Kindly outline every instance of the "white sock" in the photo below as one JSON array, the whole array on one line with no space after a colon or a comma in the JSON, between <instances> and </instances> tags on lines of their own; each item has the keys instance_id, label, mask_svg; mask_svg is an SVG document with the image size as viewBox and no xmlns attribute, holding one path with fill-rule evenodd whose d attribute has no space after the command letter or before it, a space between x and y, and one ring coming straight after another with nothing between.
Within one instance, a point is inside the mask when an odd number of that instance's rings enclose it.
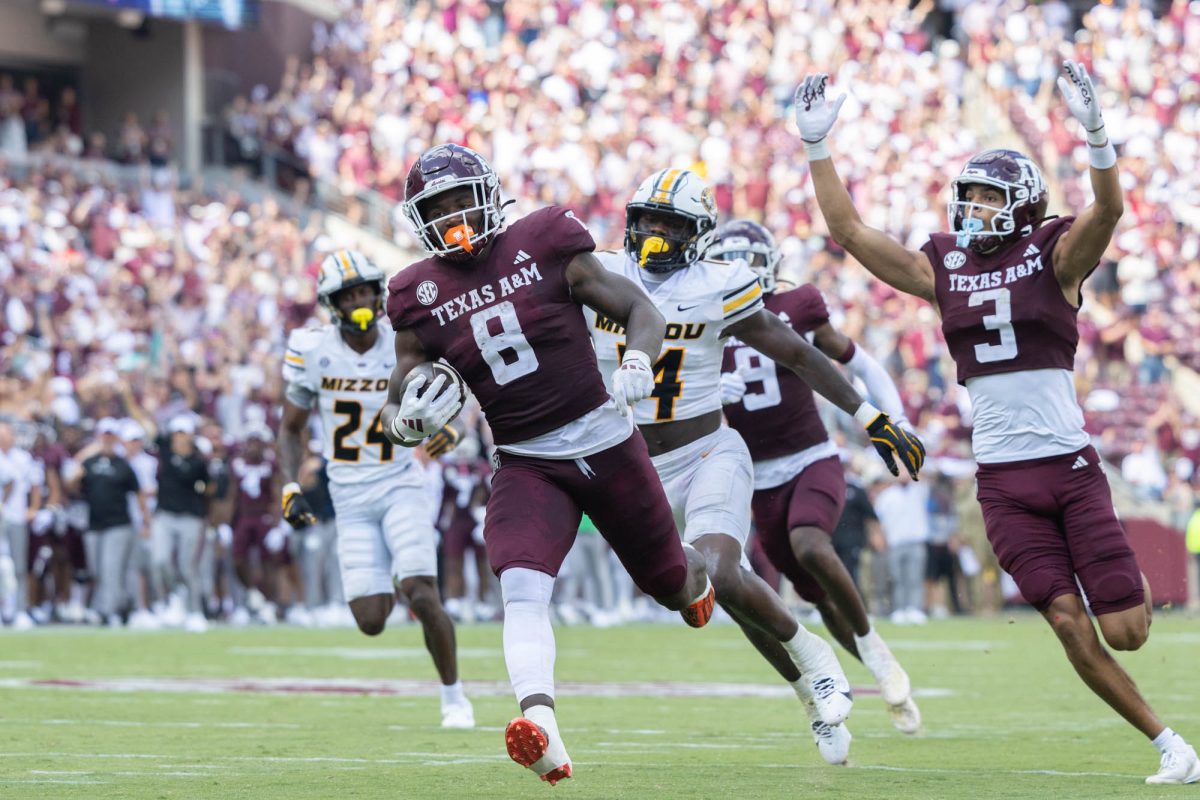
<instances>
[{"instance_id":1,"label":"white sock","mask_svg":"<svg viewBox=\"0 0 1200 800\"><path fill-rule=\"evenodd\" d=\"M441 685L441 704L443 708L460 704L465 700L465 696L462 685L461 680L449 685Z\"/></svg>"},{"instance_id":2,"label":"white sock","mask_svg":"<svg viewBox=\"0 0 1200 800\"><path fill-rule=\"evenodd\" d=\"M803 677L789 683L802 703L808 703L812 698L812 691L808 681Z\"/></svg>"},{"instance_id":3,"label":"white sock","mask_svg":"<svg viewBox=\"0 0 1200 800\"><path fill-rule=\"evenodd\" d=\"M828 646L824 640L808 631L803 625L798 625L798 632L791 640L780 642L802 673L806 672L815 659L821 655Z\"/></svg>"},{"instance_id":4,"label":"white sock","mask_svg":"<svg viewBox=\"0 0 1200 800\"><path fill-rule=\"evenodd\" d=\"M548 747L543 757L529 767L538 774L542 775L570 761L557 725L554 709L544 705L535 705L526 710L523 716L532 721L543 729L546 733L548 741Z\"/></svg>"},{"instance_id":5,"label":"white sock","mask_svg":"<svg viewBox=\"0 0 1200 800\"><path fill-rule=\"evenodd\" d=\"M1156 738L1152 740L1152 744L1158 749L1160 753L1166 753L1176 735L1174 731L1169 727L1165 727L1161 733Z\"/></svg>"},{"instance_id":6,"label":"white sock","mask_svg":"<svg viewBox=\"0 0 1200 800\"><path fill-rule=\"evenodd\" d=\"M549 607L555 579L544 573L525 568L510 568L502 573L500 577L505 612L503 626L503 649L511 683L518 702L534 694L554 695L554 682L553 675L556 652Z\"/></svg>"}]
</instances>

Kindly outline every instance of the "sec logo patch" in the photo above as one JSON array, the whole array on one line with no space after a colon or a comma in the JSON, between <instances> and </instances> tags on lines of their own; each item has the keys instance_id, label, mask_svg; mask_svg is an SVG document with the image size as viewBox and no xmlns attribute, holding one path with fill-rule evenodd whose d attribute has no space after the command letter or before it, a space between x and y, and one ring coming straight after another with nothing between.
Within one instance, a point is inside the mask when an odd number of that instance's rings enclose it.
<instances>
[{"instance_id":1,"label":"sec logo patch","mask_svg":"<svg viewBox=\"0 0 1200 800\"><path fill-rule=\"evenodd\" d=\"M438 287L433 281L427 280L419 284L416 290L416 296L419 302L427 306L433 304L436 300L438 296Z\"/></svg>"},{"instance_id":2,"label":"sec logo patch","mask_svg":"<svg viewBox=\"0 0 1200 800\"><path fill-rule=\"evenodd\" d=\"M955 270L960 268L966 264L966 254L960 251L953 251L945 255L943 262L944 267L949 270Z\"/></svg>"}]
</instances>

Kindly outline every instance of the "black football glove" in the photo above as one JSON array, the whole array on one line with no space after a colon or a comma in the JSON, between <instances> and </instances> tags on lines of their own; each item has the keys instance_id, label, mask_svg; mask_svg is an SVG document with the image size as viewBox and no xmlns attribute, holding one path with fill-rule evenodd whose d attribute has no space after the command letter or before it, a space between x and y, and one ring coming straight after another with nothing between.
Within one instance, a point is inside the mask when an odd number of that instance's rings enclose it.
<instances>
[{"instance_id":1,"label":"black football glove","mask_svg":"<svg viewBox=\"0 0 1200 800\"><path fill-rule=\"evenodd\" d=\"M297 483L293 482L284 486L282 492L282 507L284 519L290 524L292 528L298 530L317 523L317 519L314 513Z\"/></svg>"},{"instance_id":2,"label":"black football glove","mask_svg":"<svg viewBox=\"0 0 1200 800\"><path fill-rule=\"evenodd\" d=\"M437 458L453 450L457 445L461 437L458 431L450 425L445 425L425 440L424 445L425 452L432 458Z\"/></svg>"},{"instance_id":3,"label":"black football glove","mask_svg":"<svg viewBox=\"0 0 1200 800\"><path fill-rule=\"evenodd\" d=\"M918 480L918 474L925 460L926 450L916 435L905 430L893 422L886 414L881 412L866 428L872 443L892 474L898 476L897 460L902 464L914 480Z\"/></svg>"}]
</instances>

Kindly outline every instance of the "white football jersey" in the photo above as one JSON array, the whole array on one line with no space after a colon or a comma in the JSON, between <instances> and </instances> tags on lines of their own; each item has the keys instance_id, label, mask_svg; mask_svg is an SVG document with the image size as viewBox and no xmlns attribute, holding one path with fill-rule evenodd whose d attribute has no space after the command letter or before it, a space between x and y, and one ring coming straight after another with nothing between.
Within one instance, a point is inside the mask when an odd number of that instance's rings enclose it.
<instances>
[{"instance_id":1,"label":"white football jersey","mask_svg":"<svg viewBox=\"0 0 1200 800\"><path fill-rule=\"evenodd\" d=\"M597 257L608 270L628 278L645 291L666 319L666 332L662 351L653 367L656 383L653 395L634 406L634 418L637 425L693 418L721 408L719 386L725 338L722 334L728 327L752 315L764 307L761 288L757 277L743 261L728 263L701 260L673 272L660 284L644 282L639 267L623 251L595 253ZM583 310L592 336L602 374L611 393L611 379L626 345L625 331L620 324L585 306Z\"/></svg>"},{"instance_id":2,"label":"white football jersey","mask_svg":"<svg viewBox=\"0 0 1200 800\"><path fill-rule=\"evenodd\" d=\"M384 435L380 414L386 402L389 379L395 364L392 329L381 320L378 341L368 352L360 354L346 345L336 325L294 330L289 337L283 365L283 376L286 382L314 400L319 409L323 432L322 451L328 463L327 470L330 482L336 484L361 484L376 481L405 471L413 465L411 449L391 444ZM290 390L287 397L295 403L298 392Z\"/></svg>"}]
</instances>

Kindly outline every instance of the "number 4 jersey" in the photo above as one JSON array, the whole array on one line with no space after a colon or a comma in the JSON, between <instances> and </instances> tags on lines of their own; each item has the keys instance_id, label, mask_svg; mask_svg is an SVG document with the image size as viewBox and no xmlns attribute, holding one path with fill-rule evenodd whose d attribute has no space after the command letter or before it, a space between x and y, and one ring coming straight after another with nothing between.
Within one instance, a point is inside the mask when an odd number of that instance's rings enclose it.
<instances>
[{"instance_id":1,"label":"number 4 jersey","mask_svg":"<svg viewBox=\"0 0 1200 800\"><path fill-rule=\"evenodd\" d=\"M498 446L517 444L561 428L604 405L609 400L578 304L573 300L565 272L574 256L594 250L594 241L584 225L572 212L560 207L547 207L522 218L497 235L486 257L459 264L434 256L403 269L390 281L387 309L394 328L412 330L430 359L444 359L458 370L478 400Z\"/></svg>"},{"instance_id":2,"label":"number 4 jersey","mask_svg":"<svg viewBox=\"0 0 1200 800\"><path fill-rule=\"evenodd\" d=\"M601 263L610 271L628 278L643 289L663 315L667 323L662 350L653 367L656 383L652 396L638 403L633 410L638 425L694 418L721 408L719 384L726 329L764 308L759 280L743 262L727 263L702 260L674 271L660 283L644 281L640 269L624 251L597 253ZM590 328L603 375L608 379L617 366L626 346L626 333L620 324L591 309L585 308L584 314Z\"/></svg>"},{"instance_id":3,"label":"number 4 jersey","mask_svg":"<svg viewBox=\"0 0 1200 800\"><path fill-rule=\"evenodd\" d=\"M1066 299L1053 269L1052 252L1059 239L1069 230L1074 217L1051 219L1029 235L984 256L956 245L954 234L934 234L922 248L934 270L936 299L942 319L942 333L957 367L958 382L966 386L971 397L973 422L972 443L978 463L998 463L1033 459L1075 452L1089 444L1072 377L1078 337L1077 308Z\"/></svg>"},{"instance_id":4,"label":"number 4 jersey","mask_svg":"<svg viewBox=\"0 0 1200 800\"><path fill-rule=\"evenodd\" d=\"M395 362L392 330L381 322L376 344L365 353L358 353L345 343L335 325L293 330L289 337L283 365L283 377L288 385L286 399L304 408L318 407L323 431L322 452L328 463L327 471L330 483L342 485L371 483L401 473L411 465L412 455L409 449L393 445L383 434L380 413L386 402L388 384Z\"/></svg>"}]
</instances>

